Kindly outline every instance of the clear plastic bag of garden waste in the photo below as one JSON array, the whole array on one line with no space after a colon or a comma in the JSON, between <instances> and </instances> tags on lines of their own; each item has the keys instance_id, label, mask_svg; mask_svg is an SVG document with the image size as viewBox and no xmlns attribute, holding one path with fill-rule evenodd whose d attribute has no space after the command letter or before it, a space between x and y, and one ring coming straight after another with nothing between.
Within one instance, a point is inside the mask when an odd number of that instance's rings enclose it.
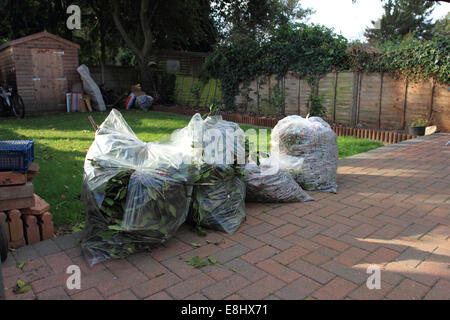
<instances>
[{"instance_id":1,"label":"clear plastic bag of garden waste","mask_svg":"<svg viewBox=\"0 0 450 320\"><path fill-rule=\"evenodd\" d=\"M224 121L221 116L208 117L204 121L198 113L192 119L189 125L185 128L176 132L172 136L172 143L179 146L186 145L192 145L191 153L199 168L199 172L194 181L193 204L189 217L196 225L230 233L234 233L245 219L245 180L244 176L245 158L245 135L242 129L236 123Z\"/></svg>"},{"instance_id":2,"label":"clear plastic bag of garden waste","mask_svg":"<svg viewBox=\"0 0 450 320\"><path fill-rule=\"evenodd\" d=\"M193 200L193 205L190 214L190 218L196 225L225 232L231 234L237 230L245 219L245 201L246 189L243 169L236 167L204 164L201 168L198 180L194 183Z\"/></svg>"},{"instance_id":3,"label":"clear plastic bag of garden waste","mask_svg":"<svg viewBox=\"0 0 450 320\"><path fill-rule=\"evenodd\" d=\"M290 116L280 120L272 132L272 153L278 154L282 168L290 171L296 180L304 190L313 191L336 192L337 188L336 178L337 172L338 149L337 146L337 136L328 124L322 119L318 117L303 118L299 116ZM291 164L289 160L286 161L286 156L292 157L303 158L303 164L300 168Z\"/></svg>"},{"instance_id":4,"label":"clear plastic bag of garden waste","mask_svg":"<svg viewBox=\"0 0 450 320\"><path fill-rule=\"evenodd\" d=\"M84 255L91 265L113 258L123 258L131 254L151 248L168 240L186 220L191 203L192 189L192 182L195 176L196 168L191 163L189 152L170 145L142 142L136 136L118 111L113 110L97 132L95 139L87 155L84 168L85 172L82 191L82 198L86 207L87 217L84 235L81 245Z\"/></svg>"},{"instance_id":5,"label":"clear plastic bag of garden waste","mask_svg":"<svg viewBox=\"0 0 450 320\"><path fill-rule=\"evenodd\" d=\"M259 166L255 163L248 163L245 168L246 177L247 197L246 195L247 201L258 202L304 202L313 200L299 185L288 171L280 168L274 161L272 158L261 159Z\"/></svg>"}]
</instances>

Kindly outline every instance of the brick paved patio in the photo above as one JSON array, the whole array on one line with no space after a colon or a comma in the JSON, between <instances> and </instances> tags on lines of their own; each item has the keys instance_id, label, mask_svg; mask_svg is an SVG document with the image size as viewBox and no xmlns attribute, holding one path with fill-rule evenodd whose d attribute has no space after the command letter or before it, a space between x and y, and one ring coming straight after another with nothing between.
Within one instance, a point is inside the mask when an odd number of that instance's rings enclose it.
<instances>
[{"instance_id":1,"label":"brick paved patio","mask_svg":"<svg viewBox=\"0 0 450 320\"><path fill-rule=\"evenodd\" d=\"M20 249L12 254L3 269L5 285L11 289L19 277L31 284L33 289L24 295L15 296L10 289L6 291L7 299L254 299L450 299L450 146L444 147L450 135L439 135L389 146L339 161L339 194L311 193L317 201L284 205L248 204L248 219L236 234L230 236L213 232L205 238L198 237L185 226L166 245L150 253L137 254L126 260L106 262L89 269L76 245L77 234L63 237ZM70 291L65 288L67 265L79 265L82 270L82 290ZM381 290L370 290L366 288L367 267L374 264L381 267ZM195 256L215 258L219 264L198 269L187 265L183 260ZM15 264L26 261L30 262L20 271ZM203 246L195 249L190 243L198 243Z\"/></svg>"}]
</instances>

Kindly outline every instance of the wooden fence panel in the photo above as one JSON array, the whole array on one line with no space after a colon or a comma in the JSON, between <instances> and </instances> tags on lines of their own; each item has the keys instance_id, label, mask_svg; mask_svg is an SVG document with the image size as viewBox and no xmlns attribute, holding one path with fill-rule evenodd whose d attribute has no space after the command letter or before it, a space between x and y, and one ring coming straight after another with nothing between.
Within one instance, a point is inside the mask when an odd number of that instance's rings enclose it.
<instances>
[{"instance_id":1,"label":"wooden fence panel","mask_svg":"<svg viewBox=\"0 0 450 320\"><path fill-rule=\"evenodd\" d=\"M334 97L335 83L336 78L334 73L329 73L320 80L319 85L319 95L322 99L322 103L326 110L326 114L324 117L325 120L331 122L333 121Z\"/></svg>"},{"instance_id":2,"label":"wooden fence panel","mask_svg":"<svg viewBox=\"0 0 450 320\"><path fill-rule=\"evenodd\" d=\"M433 98L433 123L438 126L438 128L446 132L450 132L450 91L448 86L440 85L436 85Z\"/></svg>"},{"instance_id":3,"label":"wooden fence panel","mask_svg":"<svg viewBox=\"0 0 450 320\"><path fill-rule=\"evenodd\" d=\"M352 89L353 87L353 73L349 72L343 72L339 74L336 90L336 123L345 124L350 124L351 120L351 110L353 95Z\"/></svg>"},{"instance_id":4,"label":"wooden fence panel","mask_svg":"<svg viewBox=\"0 0 450 320\"><path fill-rule=\"evenodd\" d=\"M299 97L300 113L301 116L306 117L308 113L308 100L311 92L311 88L306 80L302 79L300 82L299 87L300 93Z\"/></svg>"},{"instance_id":5,"label":"wooden fence panel","mask_svg":"<svg viewBox=\"0 0 450 320\"><path fill-rule=\"evenodd\" d=\"M366 127L370 127L374 128L378 126L379 97L381 81L380 80L380 74L364 74L361 83L360 93L359 100L359 123Z\"/></svg>"},{"instance_id":6,"label":"wooden fence panel","mask_svg":"<svg viewBox=\"0 0 450 320\"><path fill-rule=\"evenodd\" d=\"M405 89L405 84L404 80L396 80L391 75L385 74L384 76L382 97L381 102L381 128L401 129L401 125L404 101Z\"/></svg>"},{"instance_id":7,"label":"wooden fence panel","mask_svg":"<svg viewBox=\"0 0 450 320\"><path fill-rule=\"evenodd\" d=\"M288 74L285 78L284 82L285 84L285 94L287 95L286 100L286 114L292 115L293 114L298 114L299 100L298 101L299 91L299 81L298 77L296 77L290 74Z\"/></svg>"},{"instance_id":8,"label":"wooden fence panel","mask_svg":"<svg viewBox=\"0 0 450 320\"><path fill-rule=\"evenodd\" d=\"M419 117L423 118L427 118L431 95L431 81L424 81L426 82L414 83L410 83L408 89L407 101L406 116L406 126L407 128L412 121L416 121Z\"/></svg>"}]
</instances>

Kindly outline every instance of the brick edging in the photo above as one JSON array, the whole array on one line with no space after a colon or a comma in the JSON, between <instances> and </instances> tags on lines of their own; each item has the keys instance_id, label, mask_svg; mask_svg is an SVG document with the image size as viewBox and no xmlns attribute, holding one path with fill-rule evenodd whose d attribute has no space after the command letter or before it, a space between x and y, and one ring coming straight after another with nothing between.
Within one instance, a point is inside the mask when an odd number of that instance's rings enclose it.
<instances>
[{"instance_id":1,"label":"brick edging","mask_svg":"<svg viewBox=\"0 0 450 320\"><path fill-rule=\"evenodd\" d=\"M419 137L400 132L393 131L381 129L374 129L360 128L341 126L332 124L331 127L336 133L339 136L349 136L377 141L382 142L388 144L393 144L407 140L419 138Z\"/></svg>"}]
</instances>

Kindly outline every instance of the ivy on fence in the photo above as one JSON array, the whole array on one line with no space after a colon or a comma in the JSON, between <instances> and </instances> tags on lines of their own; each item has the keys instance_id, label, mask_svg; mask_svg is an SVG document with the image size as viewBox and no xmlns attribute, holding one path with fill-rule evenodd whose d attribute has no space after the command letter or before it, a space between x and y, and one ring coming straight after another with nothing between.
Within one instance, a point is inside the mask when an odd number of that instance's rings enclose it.
<instances>
[{"instance_id":1,"label":"ivy on fence","mask_svg":"<svg viewBox=\"0 0 450 320\"><path fill-rule=\"evenodd\" d=\"M278 82L272 89L270 99L275 99L277 109L283 110L283 96L280 92L280 80L290 72L298 78L306 79L311 89L310 104L310 112L314 113L323 111L318 91L319 80L326 74L332 71L348 70L358 72L387 72L399 77L404 77L411 81L425 80L431 78L440 83L450 84L450 58L448 54L450 47L450 37L446 35L438 35L430 41L420 40L408 36L401 44L385 43L381 48L376 48L368 44L357 43L349 44L345 38L334 33L331 29L317 25L295 24L287 24L275 29L263 41L227 42L219 44L207 60L202 70L202 79L216 78L220 80L222 92L222 101L226 109L236 109L235 98L242 88L245 96L245 85L261 77L276 75Z\"/></svg>"},{"instance_id":2,"label":"ivy on fence","mask_svg":"<svg viewBox=\"0 0 450 320\"><path fill-rule=\"evenodd\" d=\"M312 88L316 86L321 76L346 64L346 54L347 42L345 38L336 34L330 29L323 26L311 26L304 24L286 24L272 31L267 40L259 42L255 40L243 43L235 42L220 44L209 57L203 68L205 78L212 77L220 79L223 93L223 102L226 108L231 109L235 108L234 98L239 94L240 83L249 83L260 76L267 76L275 74L279 80L289 72L293 72L297 77L302 78L306 77Z\"/></svg>"}]
</instances>

